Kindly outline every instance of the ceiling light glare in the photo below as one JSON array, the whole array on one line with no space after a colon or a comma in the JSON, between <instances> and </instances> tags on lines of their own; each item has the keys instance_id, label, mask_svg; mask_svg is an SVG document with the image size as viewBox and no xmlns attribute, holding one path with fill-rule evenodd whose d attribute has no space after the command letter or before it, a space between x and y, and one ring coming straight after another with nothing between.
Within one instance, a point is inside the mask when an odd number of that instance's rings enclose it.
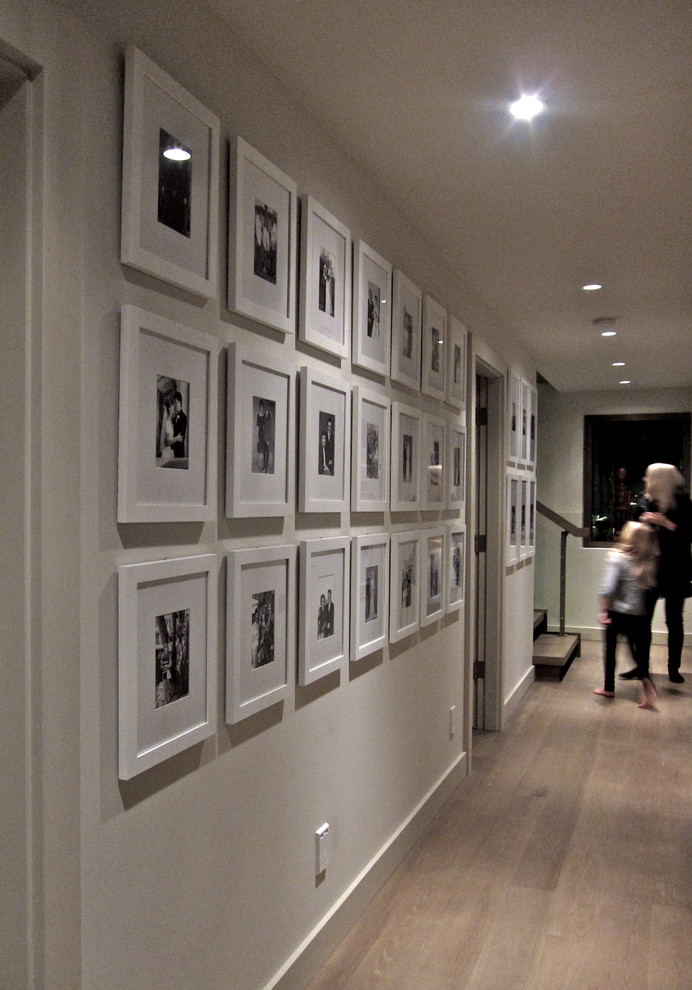
<instances>
[{"instance_id":1,"label":"ceiling light glare","mask_svg":"<svg viewBox=\"0 0 692 990\"><path fill-rule=\"evenodd\" d=\"M613 330L605 330L607 331L603 331L601 335L604 337L611 337L615 336L617 332Z\"/></svg>"},{"instance_id":2,"label":"ceiling light glare","mask_svg":"<svg viewBox=\"0 0 692 990\"><path fill-rule=\"evenodd\" d=\"M616 361L618 362L613 362L612 366L615 367L624 367L626 362L622 361Z\"/></svg>"},{"instance_id":3,"label":"ceiling light glare","mask_svg":"<svg viewBox=\"0 0 692 990\"><path fill-rule=\"evenodd\" d=\"M583 291L596 291L602 288L602 285L597 283L590 283L582 286Z\"/></svg>"},{"instance_id":4,"label":"ceiling light glare","mask_svg":"<svg viewBox=\"0 0 692 990\"><path fill-rule=\"evenodd\" d=\"M544 104L537 96L523 94L519 99L511 104L509 108L510 113L518 120L522 120L529 121L544 109Z\"/></svg>"},{"instance_id":5,"label":"ceiling light glare","mask_svg":"<svg viewBox=\"0 0 692 990\"><path fill-rule=\"evenodd\" d=\"M163 156L172 161L182 162L187 161L191 158L190 152L183 148L169 148L163 151Z\"/></svg>"},{"instance_id":6,"label":"ceiling light glare","mask_svg":"<svg viewBox=\"0 0 692 990\"><path fill-rule=\"evenodd\" d=\"M631 384L631 381L629 380L620 380L619 384L622 385L627 385Z\"/></svg>"}]
</instances>

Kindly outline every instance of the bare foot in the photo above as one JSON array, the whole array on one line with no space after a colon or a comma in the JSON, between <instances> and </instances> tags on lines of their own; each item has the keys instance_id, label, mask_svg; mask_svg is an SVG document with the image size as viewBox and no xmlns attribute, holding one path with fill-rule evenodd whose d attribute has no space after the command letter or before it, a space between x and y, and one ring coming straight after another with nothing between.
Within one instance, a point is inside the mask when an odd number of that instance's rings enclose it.
<instances>
[{"instance_id":1,"label":"bare foot","mask_svg":"<svg viewBox=\"0 0 692 990\"><path fill-rule=\"evenodd\" d=\"M614 691L609 691L599 688L597 688L592 691L596 695L612 698L614 697Z\"/></svg>"},{"instance_id":2,"label":"bare foot","mask_svg":"<svg viewBox=\"0 0 692 990\"><path fill-rule=\"evenodd\" d=\"M656 690L650 679L646 677L642 679L642 685L640 694L640 698L638 706L640 709L651 710L655 710L655 703L657 696Z\"/></svg>"}]
</instances>

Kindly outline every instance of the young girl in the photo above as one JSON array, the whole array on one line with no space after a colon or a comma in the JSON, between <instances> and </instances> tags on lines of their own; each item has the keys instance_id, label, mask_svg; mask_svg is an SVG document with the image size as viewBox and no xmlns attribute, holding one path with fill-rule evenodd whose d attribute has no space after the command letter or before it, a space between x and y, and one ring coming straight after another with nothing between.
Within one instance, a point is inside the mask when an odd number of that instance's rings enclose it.
<instances>
[{"instance_id":1,"label":"young girl","mask_svg":"<svg viewBox=\"0 0 692 990\"><path fill-rule=\"evenodd\" d=\"M656 695L648 670L648 651L646 647L649 620L645 603L645 592L655 585L658 547L656 537L652 529L643 523L626 522L613 549L606 557L606 566L599 591L600 600L599 621L604 627L604 687L595 689L594 694L613 698L617 640L620 633L627 638L642 684L641 708L653 708Z\"/></svg>"}]
</instances>

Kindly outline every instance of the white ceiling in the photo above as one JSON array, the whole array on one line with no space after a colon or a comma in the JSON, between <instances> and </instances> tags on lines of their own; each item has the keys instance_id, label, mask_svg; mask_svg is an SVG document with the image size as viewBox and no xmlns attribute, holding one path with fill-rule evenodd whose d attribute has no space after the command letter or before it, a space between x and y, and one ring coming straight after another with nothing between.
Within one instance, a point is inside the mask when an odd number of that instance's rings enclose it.
<instances>
[{"instance_id":1,"label":"white ceiling","mask_svg":"<svg viewBox=\"0 0 692 990\"><path fill-rule=\"evenodd\" d=\"M534 354L539 372L560 391L617 388L620 377L630 378L633 388L692 385L691 212L692 0L246 0L207 0L237 34L380 182L506 326L520 335ZM548 109L530 125L512 121L505 108L521 91L539 92ZM617 337L604 340L591 321L602 316L616 316ZM586 294L580 287L591 280L603 283L602 291ZM625 370L611 367L614 360L626 360Z\"/></svg>"}]
</instances>

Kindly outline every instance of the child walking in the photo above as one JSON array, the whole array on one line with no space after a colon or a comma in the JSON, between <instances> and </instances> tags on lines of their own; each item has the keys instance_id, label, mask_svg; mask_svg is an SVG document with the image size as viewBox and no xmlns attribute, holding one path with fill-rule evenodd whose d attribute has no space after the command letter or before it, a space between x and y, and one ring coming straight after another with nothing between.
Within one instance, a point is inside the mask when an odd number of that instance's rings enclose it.
<instances>
[{"instance_id":1,"label":"child walking","mask_svg":"<svg viewBox=\"0 0 692 990\"><path fill-rule=\"evenodd\" d=\"M607 555L605 569L599 590L599 621L604 628L604 687L595 689L594 694L606 697L614 697L616 650L619 635L626 636L642 685L639 707L649 709L654 707L656 692L649 675L647 642L649 621L645 601L645 592L656 584L658 543L654 532L647 524L628 521L623 527L614 548Z\"/></svg>"}]
</instances>

